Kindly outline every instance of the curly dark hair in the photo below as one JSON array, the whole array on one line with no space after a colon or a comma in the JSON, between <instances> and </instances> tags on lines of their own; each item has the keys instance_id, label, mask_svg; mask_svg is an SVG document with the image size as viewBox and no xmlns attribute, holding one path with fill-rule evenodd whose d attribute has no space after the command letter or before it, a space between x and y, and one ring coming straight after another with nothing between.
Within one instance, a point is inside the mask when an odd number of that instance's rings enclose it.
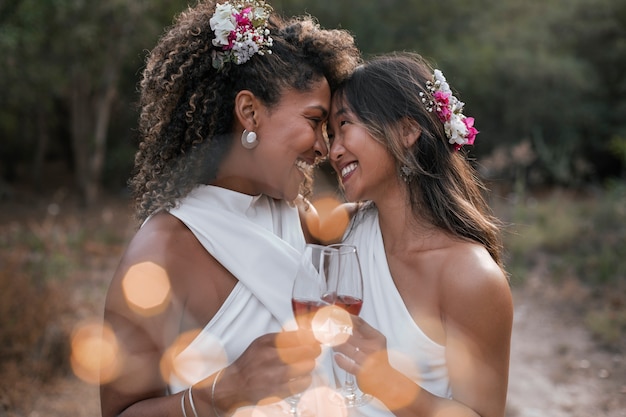
<instances>
[{"instance_id":1,"label":"curly dark hair","mask_svg":"<svg viewBox=\"0 0 626 417\"><path fill-rule=\"evenodd\" d=\"M140 145L136 155L134 174L129 182L134 198L136 215L141 221L158 210L172 208L199 183L208 183L215 178L218 165L231 144L235 97L239 91L249 90L270 108L278 103L283 92L287 89L306 91L325 76L332 90L348 76L360 62L360 55L353 38L347 31L322 29L310 15L285 19L272 12L268 24L273 43L270 54L254 55L246 64L238 65L228 62L219 71L212 66L212 58L214 33L209 22L215 11L216 0L200 2L181 13L148 56L140 87L140 114L139 123Z\"/></svg>"},{"instance_id":2,"label":"curly dark hair","mask_svg":"<svg viewBox=\"0 0 626 417\"><path fill-rule=\"evenodd\" d=\"M429 112L423 102L420 93L429 94L425 84L433 79L433 69L430 63L418 54L407 52L397 52L374 57L355 71L352 76L336 89L335 94L359 119L374 139L383 145L395 159L398 177L404 177L412 210L417 217L425 216L431 223L455 236L483 244L498 264L504 271L502 258L501 223L492 213L484 197L485 187L463 151L458 151L448 142L443 125L434 112ZM418 140L408 152L402 142L402 120L414 120L419 126L421 133ZM372 204L363 204L364 209Z\"/></svg>"}]
</instances>

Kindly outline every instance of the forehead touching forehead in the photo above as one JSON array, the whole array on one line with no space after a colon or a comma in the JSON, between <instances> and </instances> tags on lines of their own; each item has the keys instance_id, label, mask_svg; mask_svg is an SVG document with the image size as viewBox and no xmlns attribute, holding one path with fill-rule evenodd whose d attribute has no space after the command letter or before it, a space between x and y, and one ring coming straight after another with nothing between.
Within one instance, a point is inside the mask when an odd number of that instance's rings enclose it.
<instances>
[{"instance_id":1,"label":"forehead touching forehead","mask_svg":"<svg viewBox=\"0 0 626 417\"><path fill-rule=\"evenodd\" d=\"M292 76L283 79L282 81L278 81L277 96L275 100L269 101L264 100L263 96L260 97L269 108L275 107L285 100L286 95L308 95L313 96L325 88L329 91L328 83L325 77L317 74L310 77L302 77L297 74L292 74ZM330 103L326 101L325 105L328 109ZM330 93L328 93L328 98L330 98Z\"/></svg>"},{"instance_id":2,"label":"forehead touching forehead","mask_svg":"<svg viewBox=\"0 0 626 417\"><path fill-rule=\"evenodd\" d=\"M296 108L313 109L319 109L323 113L322 117L327 117L330 111L331 99L331 95L327 80L323 77L319 77L313 80L304 87L298 88L288 85L284 86L279 90L278 99L273 103L265 103L269 109L274 109L278 107L295 107L291 110L296 110Z\"/></svg>"},{"instance_id":3,"label":"forehead touching forehead","mask_svg":"<svg viewBox=\"0 0 626 417\"><path fill-rule=\"evenodd\" d=\"M364 118L363 113L355 104L350 101L351 100L344 89L333 94L331 105L329 121L329 125L332 125L331 128L338 129L346 122L348 122L352 125L359 125L369 130L367 119Z\"/></svg>"},{"instance_id":4,"label":"forehead touching forehead","mask_svg":"<svg viewBox=\"0 0 626 417\"><path fill-rule=\"evenodd\" d=\"M343 89L333 92L331 103L331 108L330 117L337 117L348 112L352 112L352 109Z\"/></svg>"}]
</instances>

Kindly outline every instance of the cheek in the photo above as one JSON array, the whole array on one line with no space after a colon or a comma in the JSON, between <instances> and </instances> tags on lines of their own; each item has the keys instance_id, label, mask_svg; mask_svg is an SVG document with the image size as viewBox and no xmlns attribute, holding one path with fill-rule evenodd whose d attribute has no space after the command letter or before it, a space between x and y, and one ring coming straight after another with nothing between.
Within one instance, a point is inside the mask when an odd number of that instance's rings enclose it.
<instances>
[{"instance_id":1,"label":"cheek","mask_svg":"<svg viewBox=\"0 0 626 417\"><path fill-rule=\"evenodd\" d=\"M395 166L394 159L388 151L381 145L373 140L370 140L362 147L362 155L369 155L368 160L374 170L383 176L395 176Z\"/></svg>"},{"instance_id":2,"label":"cheek","mask_svg":"<svg viewBox=\"0 0 626 417\"><path fill-rule=\"evenodd\" d=\"M311 126L299 126L293 128L290 135L289 142L290 147L297 151L298 153L302 153L308 150L313 147L318 137L322 138L321 134L321 130L319 131L314 130Z\"/></svg>"}]
</instances>

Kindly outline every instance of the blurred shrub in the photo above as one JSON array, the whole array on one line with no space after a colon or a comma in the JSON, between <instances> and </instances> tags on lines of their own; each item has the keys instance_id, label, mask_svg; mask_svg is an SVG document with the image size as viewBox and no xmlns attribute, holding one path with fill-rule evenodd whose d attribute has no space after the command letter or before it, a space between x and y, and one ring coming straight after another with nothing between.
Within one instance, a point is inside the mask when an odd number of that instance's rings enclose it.
<instances>
[{"instance_id":1,"label":"blurred shrub","mask_svg":"<svg viewBox=\"0 0 626 417\"><path fill-rule=\"evenodd\" d=\"M38 391L34 386L48 381L56 375L63 374L69 371L68 361L69 345L68 333L60 326L60 318L67 303L61 297L58 291L51 283L32 278L25 266L33 259L19 246L11 254L7 254L8 248L4 247L0 272L0 405L0 416L2 408L15 409L18 404L29 403L28 399Z\"/></svg>"},{"instance_id":2,"label":"blurred shrub","mask_svg":"<svg viewBox=\"0 0 626 417\"><path fill-rule=\"evenodd\" d=\"M510 198L512 204L505 206L500 202L496 202L496 211L510 226L505 234L505 245L508 255L507 264L514 285L522 283L528 275L541 268L540 273L557 284L565 279L575 278L590 290L591 298L585 306L577 306L584 310L585 323L601 342L613 347L623 343L626 336L626 241L626 181L616 181L599 190L582 195L557 191L541 197L531 197L521 194Z\"/></svg>"},{"instance_id":3,"label":"blurred shrub","mask_svg":"<svg viewBox=\"0 0 626 417\"><path fill-rule=\"evenodd\" d=\"M110 267L117 263L130 233L135 229L131 226L133 220L125 200L112 199L105 202L98 208L86 209L62 192L58 192L44 205L32 200L14 205L0 206L0 214L11 213L10 217L0 216L0 417L8 417L32 415L33 398L56 377L70 374L70 335L78 322L93 315L100 315Z\"/></svg>"},{"instance_id":4,"label":"blurred shrub","mask_svg":"<svg viewBox=\"0 0 626 417\"><path fill-rule=\"evenodd\" d=\"M599 340L603 344L609 348L616 348L619 352L619 346L623 346L623 339L626 332L626 308L615 308L610 305L590 310L585 317L585 324Z\"/></svg>"}]
</instances>

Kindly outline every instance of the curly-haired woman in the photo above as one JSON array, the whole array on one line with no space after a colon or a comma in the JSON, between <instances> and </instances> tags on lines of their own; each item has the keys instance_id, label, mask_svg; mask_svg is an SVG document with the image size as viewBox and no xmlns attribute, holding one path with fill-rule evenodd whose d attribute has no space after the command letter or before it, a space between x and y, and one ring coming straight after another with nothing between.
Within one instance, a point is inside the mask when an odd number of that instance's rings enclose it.
<instances>
[{"instance_id":1,"label":"curly-haired woman","mask_svg":"<svg viewBox=\"0 0 626 417\"><path fill-rule=\"evenodd\" d=\"M512 318L512 302L508 280L502 264L499 222L491 213L482 195L482 185L461 148L474 142L477 133L473 118L463 116L463 104L453 94L443 74L416 54L396 53L375 58L357 69L333 96L328 133L331 142L330 157L354 216L343 242L357 246L361 256L364 284L363 306L359 317L354 317L353 334L346 343L336 348L338 365L356 375L360 389L377 399L359 410L365 416L465 416L502 417L505 411Z\"/></svg>"},{"instance_id":2,"label":"curly-haired woman","mask_svg":"<svg viewBox=\"0 0 626 417\"><path fill-rule=\"evenodd\" d=\"M101 400L102 416L223 416L240 407L278 400L309 387L318 376L313 371L320 346L294 331L283 331L283 325L291 319L290 290L299 256L306 242L298 213L310 188L311 169L327 152L323 134L333 88L354 69L360 59L352 37L345 31L320 29L310 17L281 19L261 0L222 2L202 1L183 12L150 53L141 84L140 144L131 185L139 219L144 221L127 248L109 288L105 308L105 325L115 337L111 344L117 347L117 359L102 375Z\"/></svg>"}]
</instances>

